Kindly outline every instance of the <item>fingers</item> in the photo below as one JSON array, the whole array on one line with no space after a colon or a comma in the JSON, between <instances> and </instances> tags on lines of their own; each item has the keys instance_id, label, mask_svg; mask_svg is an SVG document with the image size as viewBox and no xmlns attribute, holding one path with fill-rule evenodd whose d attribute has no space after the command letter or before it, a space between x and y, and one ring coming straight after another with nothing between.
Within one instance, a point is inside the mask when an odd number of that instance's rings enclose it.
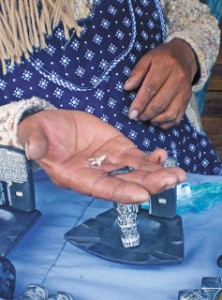
<instances>
[{"instance_id":1,"label":"fingers","mask_svg":"<svg viewBox=\"0 0 222 300\"><path fill-rule=\"evenodd\" d=\"M191 86L185 83L184 82L183 86L179 92L180 93L173 95L172 93L172 98L167 95L169 94L165 93L166 95L167 108L155 116L151 117L150 118L151 123L155 125L157 125L163 129L167 129L171 127L171 126L178 125L184 116L186 109L192 94ZM160 97L162 97L162 92L164 93L164 89L160 91ZM165 89L166 91L168 88ZM155 98L154 101L155 103Z\"/></svg>"},{"instance_id":2,"label":"fingers","mask_svg":"<svg viewBox=\"0 0 222 300\"><path fill-rule=\"evenodd\" d=\"M149 194L156 194L166 189L172 188L172 187L185 181L186 177L186 173L182 170L178 168L162 168L153 172L152 172L136 170L133 172L126 175L118 175L118 178L124 179L141 185L147 190ZM161 182L160 180L161 177Z\"/></svg>"},{"instance_id":3,"label":"fingers","mask_svg":"<svg viewBox=\"0 0 222 300\"><path fill-rule=\"evenodd\" d=\"M163 168L163 166L168 156L168 154L166 150L162 149L157 149L153 151L152 151L149 155L143 152L143 156L142 154L138 159L134 159L134 163L136 163L135 165L131 164L136 170L137 171L141 171L146 172L145 175L149 174L152 180L152 176L155 172L162 180L161 176L161 172L165 172L163 173L166 174L166 179L167 181L167 176L169 176L169 181L171 177L172 177L177 180L172 184L178 184L184 182L186 179L186 174L182 169L178 168L166 168L168 169ZM127 177L124 176L120 178L126 179ZM165 187L170 188L170 184ZM133 173L129 173L131 177ZM140 180L143 180L140 178L139 176ZM130 164L130 162L127 163Z\"/></svg>"},{"instance_id":4,"label":"fingers","mask_svg":"<svg viewBox=\"0 0 222 300\"><path fill-rule=\"evenodd\" d=\"M177 112L176 107L175 109L170 106L167 110L158 116L150 120L150 122L154 125L166 130L173 126L178 125L180 125L179 124L184 116L185 112L185 109L182 110Z\"/></svg>"},{"instance_id":5,"label":"fingers","mask_svg":"<svg viewBox=\"0 0 222 300\"><path fill-rule=\"evenodd\" d=\"M191 96L191 89L190 92L182 93L180 93L174 96L173 101L172 100L172 99L167 97L169 95L166 95L166 98L167 105L166 109L160 110L159 109L159 114L150 114L150 122L154 125L161 127L163 129L167 129L171 127L172 126L178 125L184 116L187 106L188 103ZM149 106L148 108L147 106L148 113L148 115L150 111L157 111L155 108L158 103L158 100L154 99L153 99ZM147 112L145 110L144 114L146 115ZM184 88L183 92L186 89ZM161 94L160 92L160 96L161 98Z\"/></svg>"},{"instance_id":6,"label":"fingers","mask_svg":"<svg viewBox=\"0 0 222 300\"><path fill-rule=\"evenodd\" d=\"M167 79L170 71L169 68L165 68L165 63L159 62L159 58L151 54L156 52L151 51L151 53L147 53L136 66L133 70L129 80L131 82L135 82L140 78L140 86L139 90L130 108L129 112L129 116L132 120L138 118L142 120L141 115L149 103L158 92L161 87ZM149 69L145 70L147 66L146 59L149 63ZM125 84L125 90L129 86ZM133 84L130 85L133 86Z\"/></svg>"},{"instance_id":7,"label":"fingers","mask_svg":"<svg viewBox=\"0 0 222 300\"><path fill-rule=\"evenodd\" d=\"M125 203L140 203L148 200L150 194L155 194L172 187L184 181L186 177L186 175L184 171L178 168L163 168L159 165L153 168L151 162L144 160L144 164L137 169L128 174L113 175L109 176L105 172L124 166L123 165L104 164L99 168L89 166L87 160L84 158L84 163L80 163L78 158L78 161L68 161L56 166L40 160L40 166L47 172L54 183L59 186L66 188L70 188L81 193L104 199ZM156 151L151 157L154 162L163 160L166 156L165 151Z\"/></svg>"},{"instance_id":8,"label":"fingers","mask_svg":"<svg viewBox=\"0 0 222 300\"><path fill-rule=\"evenodd\" d=\"M125 139L119 139L119 142L123 141L120 146L122 154L118 155L118 150L116 146L117 152L109 142L109 151L106 152L106 158L105 163L101 165L102 170L105 172L115 169L121 168L125 166L129 166L134 168L136 170L143 170L151 172L161 169L163 165L168 156L167 151L161 149L157 149L148 154L148 153L142 151L135 147L130 148L131 144L125 143L124 144ZM105 152L100 150L95 152L93 156L99 157Z\"/></svg>"},{"instance_id":9,"label":"fingers","mask_svg":"<svg viewBox=\"0 0 222 300\"><path fill-rule=\"evenodd\" d=\"M186 81L177 83L173 76L170 77L163 84L158 91L156 95L146 103L146 96L143 94L142 87L132 105L137 105L138 101L142 92L143 101L139 102L144 104L144 108L142 112L136 116L137 120L145 121L150 120L152 124L157 125L165 129L170 127L174 125L178 125L183 117L185 113L189 100L191 96L191 87ZM181 88L180 89L176 88L175 89L175 85ZM130 113L129 115L131 118L132 116ZM135 110L133 107L133 111Z\"/></svg>"},{"instance_id":10,"label":"fingers","mask_svg":"<svg viewBox=\"0 0 222 300\"><path fill-rule=\"evenodd\" d=\"M162 169L155 172L149 173L146 171L133 171L132 173L128 174L113 176L105 176L103 171L90 168L86 168L78 170L78 174L73 174L73 176L69 176L65 182L59 184L56 181L56 184L64 187L68 187L81 193L90 195L91 196L113 201L124 203L140 203L148 200L150 194L155 194L160 192L165 189L173 187L180 182L185 180L184 172L175 172L175 169ZM80 178L84 178L84 180L80 180Z\"/></svg>"},{"instance_id":11,"label":"fingers","mask_svg":"<svg viewBox=\"0 0 222 300\"><path fill-rule=\"evenodd\" d=\"M124 86L127 91L134 87L139 88L138 92L129 110L129 118L136 120L145 121L149 120L154 124L166 129L179 123L184 115L188 102L191 96L191 85L192 79L190 68L184 62L185 58L189 62L188 58L181 55L176 46L181 45L187 50L187 45L180 41L174 42L158 46L143 57L133 70L128 82L128 80Z\"/></svg>"},{"instance_id":12,"label":"fingers","mask_svg":"<svg viewBox=\"0 0 222 300\"><path fill-rule=\"evenodd\" d=\"M98 178L93 187L92 192L93 197L101 197L104 199L110 200L123 203L140 203L148 200L150 194L156 194L166 189L170 188L174 186L180 182L185 180L184 172L177 172L173 169L162 169L155 172L149 173L145 171L134 171L131 173L122 175L118 175L114 177L102 177ZM159 182L161 177L161 183ZM103 188L106 186L108 188Z\"/></svg>"},{"instance_id":13,"label":"fingers","mask_svg":"<svg viewBox=\"0 0 222 300\"><path fill-rule=\"evenodd\" d=\"M100 169L92 168L87 167L78 169L73 172L63 172L63 169L59 169L64 173L62 177L58 175L57 176L58 172L54 170L52 173L48 170L47 171L47 166L44 166L52 181L57 185L64 188L68 188L77 191L77 192L106 200L108 200L126 203L135 202L143 202L149 200L149 193L142 185L129 181L122 180L121 178L116 178L116 176L106 176L104 171Z\"/></svg>"},{"instance_id":14,"label":"fingers","mask_svg":"<svg viewBox=\"0 0 222 300\"><path fill-rule=\"evenodd\" d=\"M101 176L96 180L92 186L91 192L92 196L97 197L99 197L108 200L124 203L140 203L148 200L149 198L149 194L148 190L141 185L129 180L118 178L115 176Z\"/></svg>"},{"instance_id":15,"label":"fingers","mask_svg":"<svg viewBox=\"0 0 222 300\"><path fill-rule=\"evenodd\" d=\"M139 87L143 81L143 80L149 71L151 64L151 60L152 58L150 54L148 53L142 57L133 69L128 80L125 82L124 87L127 91L133 90Z\"/></svg>"},{"instance_id":16,"label":"fingers","mask_svg":"<svg viewBox=\"0 0 222 300\"><path fill-rule=\"evenodd\" d=\"M170 188L181 182L185 181L185 173L181 170L176 170L172 168L167 169L163 169L150 173L146 171L134 171L128 174L113 176L103 176L101 175L92 181L91 180L92 176L84 174L88 180L80 186L82 187L83 193L91 187L91 195L95 197L99 197L105 199L125 203L132 203L130 202L140 203L148 200L150 194L155 194L161 192L162 190Z\"/></svg>"},{"instance_id":17,"label":"fingers","mask_svg":"<svg viewBox=\"0 0 222 300\"><path fill-rule=\"evenodd\" d=\"M149 161L154 163L156 164L163 165L166 160L168 156L167 151L166 151L162 149L157 149L152 152L151 153L149 156Z\"/></svg>"},{"instance_id":18,"label":"fingers","mask_svg":"<svg viewBox=\"0 0 222 300\"><path fill-rule=\"evenodd\" d=\"M128 154L128 155L130 158L130 160L128 161L124 160L124 164L127 165L131 165L132 157L134 162L136 161L136 158L138 158L138 161L136 165L134 166L137 168L140 166L144 166L145 162L149 162L149 166L148 169L149 171L153 171L155 169L159 169L159 167L163 165L168 156L168 154L166 150L162 149L155 149L154 151L147 153L141 150L140 151L137 147L133 147L135 148L132 148Z\"/></svg>"}]
</instances>

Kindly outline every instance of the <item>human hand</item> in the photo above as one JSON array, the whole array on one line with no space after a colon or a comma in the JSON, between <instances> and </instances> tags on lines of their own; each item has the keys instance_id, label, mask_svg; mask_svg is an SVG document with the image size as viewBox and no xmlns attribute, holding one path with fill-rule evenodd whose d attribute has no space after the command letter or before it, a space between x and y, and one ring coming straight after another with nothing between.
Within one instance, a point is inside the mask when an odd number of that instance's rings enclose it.
<instances>
[{"instance_id":1,"label":"human hand","mask_svg":"<svg viewBox=\"0 0 222 300\"><path fill-rule=\"evenodd\" d=\"M149 193L154 194L171 187L185 180L185 172L178 168L163 168L162 166L167 156L166 152L162 150L156 150L149 156L140 150L128 139L112 126L102 121L96 117L87 113L78 111L54 110L45 110L28 117L19 124L18 133L18 138L20 142L24 147L27 155L30 159L35 160L40 166L49 176L54 183L64 188L69 188L79 192L101 198L125 203L146 201L149 197ZM108 176L104 173L111 170L116 169L127 165L132 167L136 170L128 174ZM90 165L89 158L102 156L100 155L106 155L106 159L100 167L94 167Z\"/></svg>"},{"instance_id":2,"label":"human hand","mask_svg":"<svg viewBox=\"0 0 222 300\"><path fill-rule=\"evenodd\" d=\"M157 125L164 129L167 129L172 126L179 124L185 113L186 108L192 93L192 83L198 69L198 64L194 53L190 45L181 39L174 39L168 43L162 44L151 50L141 58L132 71L130 76L124 86L125 90L133 90L139 87L139 90L134 100L131 105L129 112L129 117L136 120L145 121L150 120L152 124Z\"/></svg>"}]
</instances>

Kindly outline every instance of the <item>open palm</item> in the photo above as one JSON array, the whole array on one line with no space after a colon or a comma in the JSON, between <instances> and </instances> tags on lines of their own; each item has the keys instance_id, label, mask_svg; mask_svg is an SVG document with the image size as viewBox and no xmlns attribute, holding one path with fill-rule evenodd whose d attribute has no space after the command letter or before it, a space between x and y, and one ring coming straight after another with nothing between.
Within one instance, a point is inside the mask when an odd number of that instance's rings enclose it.
<instances>
[{"instance_id":1,"label":"open palm","mask_svg":"<svg viewBox=\"0 0 222 300\"><path fill-rule=\"evenodd\" d=\"M162 165L167 156L165 151L161 150L156 150L149 156L140 150L128 139L117 130L110 125L102 121L96 117L87 113L78 111L54 110L45 110L28 117L20 123L18 131L18 137L20 142L24 147L29 158L36 161L42 169L44 169L54 183L62 187L72 189L84 194L106 199L125 203L146 201L149 197L149 194L157 193L164 189L169 188L185 180L185 174L180 168L163 168ZM128 174L109 176L105 174L108 171L128 165L136 169ZM107 156L100 167L90 165L89 158L102 156L103 155Z\"/></svg>"}]
</instances>

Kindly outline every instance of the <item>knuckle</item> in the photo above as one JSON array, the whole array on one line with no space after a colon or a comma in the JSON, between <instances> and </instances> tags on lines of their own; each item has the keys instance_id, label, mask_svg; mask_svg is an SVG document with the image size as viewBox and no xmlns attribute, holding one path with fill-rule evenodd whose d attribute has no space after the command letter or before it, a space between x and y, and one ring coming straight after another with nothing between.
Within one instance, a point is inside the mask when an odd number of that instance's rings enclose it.
<instances>
[{"instance_id":1,"label":"knuckle","mask_svg":"<svg viewBox=\"0 0 222 300\"><path fill-rule=\"evenodd\" d=\"M178 68L178 64L176 60L175 60L173 56L169 55L166 61L168 67L174 68Z\"/></svg>"},{"instance_id":2,"label":"knuckle","mask_svg":"<svg viewBox=\"0 0 222 300\"><path fill-rule=\"evenodd\" d=\"M179 64L177 59L171 54L170 55L170 52L165 60L165 67L172 69L170 70L174 70L174 69L178 71L180 68L181 70L180 64Z\"/></svg>"},{"instance_id":3,"label":"knuckle","mask_svg":"<svg viewBox=\"0 0 222 300\"><path fill-rule=\"evenodd\" d=\"M185 72L181 69L180 69L177 75L178 80L179 80L185 85L189 85L187 76Z\"/></svg>"},{"instance_id":4,"label":"knuckle","mask_svg":"<svg viewBox=\"0 0 222 300\"><path fill-rule=\"evenodd\" d=\"M177 120L177 116L176 112L172 111L168 110L170 111L166 111L165 114L165 119L168 121L175 122L176 118Z\"/></svg>"},{"instance_id":5,"label":"knuckle","mask_svg":"<svg viewBox=\"0 0 222 300\"><path fill-rule=\"evenodd\" d=\"M140 117L140 121L145 122L143 121L148 121L150 118L150 116L144 112L145 113L142 113Z\"/></svg>"},{"instance_id":6,"label":"knuckle","mask_svg":"<svg viewBox=\"0 0 222 300\"><path fill-rule=\"evenodd\" d=\"M144 90L148 97L153 97L157 92L157 88L155 84L151 84L147 85L144 85Z\"/></svg>"},{"instance_id":7,"label":"knuckle","mask_svg":"<svg viewBox=\"0 0 222 300\"><path fill-rule=\"evenodd\" d=\"M175 70L176 74L176 79L178 84L182 85L184 88L188 89L190 86L189 76L188 75L182 67L178 66L177 67Z\"/></svg>"},{"instance_id":8,"label":"knuckle","mask_svg":"<svg viewBox=\"0 0 222 300\"><path fill-rule=\"evenodd\" d=\"M155 101L155 103L151 104L150 107L151 111L158 114L163 112L165 109L164 101L162 100L158 100L160 101Z\"/></svg>"}]
</instances>

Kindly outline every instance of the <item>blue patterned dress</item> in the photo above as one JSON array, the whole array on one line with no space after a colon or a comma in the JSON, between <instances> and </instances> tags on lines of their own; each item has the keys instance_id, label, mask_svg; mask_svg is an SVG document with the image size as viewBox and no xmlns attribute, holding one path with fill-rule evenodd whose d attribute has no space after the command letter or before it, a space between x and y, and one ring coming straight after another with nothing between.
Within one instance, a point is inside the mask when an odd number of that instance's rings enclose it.
<instances>
[{"instance_id":1,"label":"blue patterned dress","mask_svg":"<svg viewBox=\"0 0 222 300\"><path fill-rule=\"evenodd\" d=\"M0 77L0 94L1 104L37 96L50 102L58 108L80 110L96 115L104 121L109 123L125 134L129 138L141 149L145 151L151 151L157 148L166 148L178 161L179 166L189 172L207 174L218 174L221 169L221 164L217 158L211 144L204 133L197 132L186 116L179 125L163 131L147 122L139 122L128 119L128 113L129 107L136 95L136 91L130 92L124 91L123 86L131 71L142 55L162 42L165 37L165 22L160 2L159 0L95 0L93 12L90 17L80 22L84 29L80 38L73 32L69 41L65 40L62 26L58 26L51 37L47 38L47 48L43 50L36 50L29 60L23 62L18 66L10 67L8 64L8 74Z\"/></svg>"}]
</instances>

